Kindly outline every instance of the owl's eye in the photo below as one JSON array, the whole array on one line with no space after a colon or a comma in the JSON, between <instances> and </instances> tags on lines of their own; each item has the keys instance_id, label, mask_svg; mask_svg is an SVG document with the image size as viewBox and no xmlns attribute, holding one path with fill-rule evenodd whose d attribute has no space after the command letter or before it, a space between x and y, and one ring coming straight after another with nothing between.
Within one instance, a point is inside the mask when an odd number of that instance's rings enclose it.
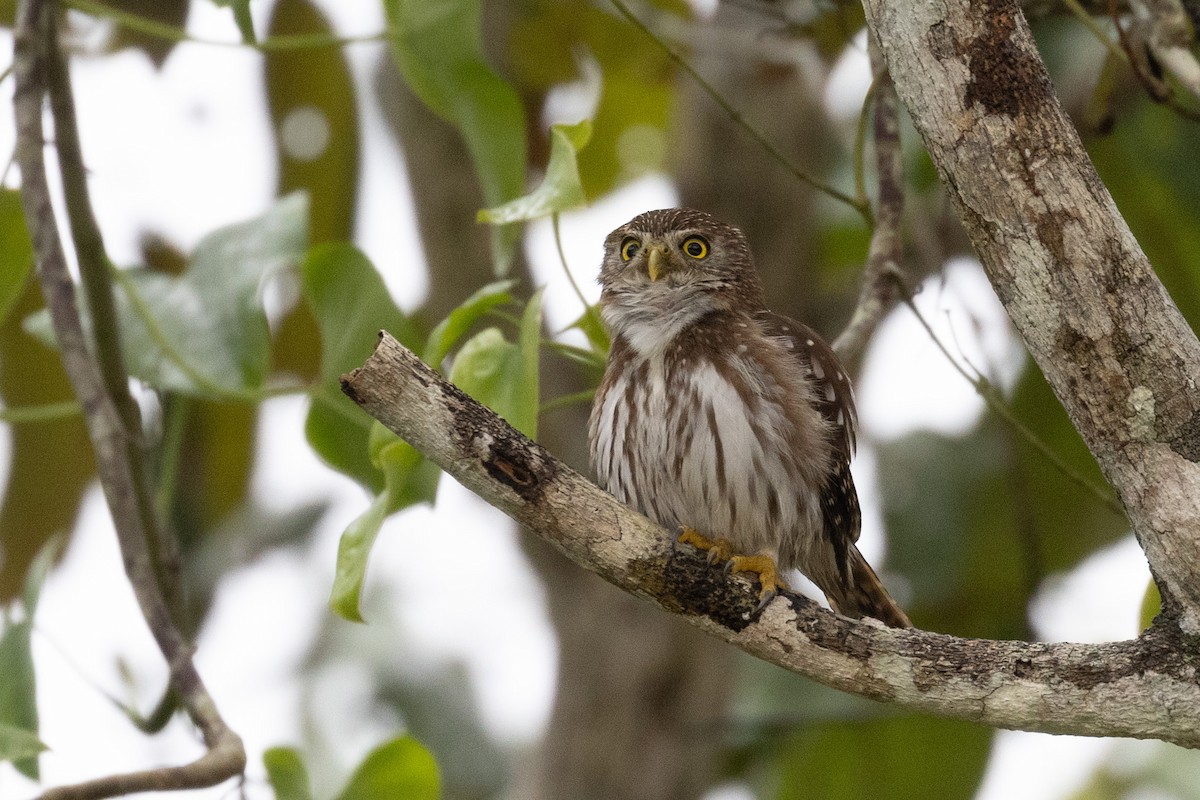
<instances>
[{"instance_id":1,"label":"owl's eye","mask_svg":"<svg viewBox=\"0 0 1200 800\"><path fill-rule=\"evenodd\" d=\"M623 260L628 261L635 256L640 249L641 245L637 239L631 237L625 239L621 246L620 253Z\"/></svg>"},{"instance_id":2,"label":"owl's eye","mask_svg":"<svg viewBox=\"0 0 1200 800\"><path fill-rule=\"evenodd\" d=\"M684 241L682 245L683 252L690 257L696 259L704 259L709 253L709 246L707 242L704 238L697 236L691 236Z\"/></svg>"}]
</instances>

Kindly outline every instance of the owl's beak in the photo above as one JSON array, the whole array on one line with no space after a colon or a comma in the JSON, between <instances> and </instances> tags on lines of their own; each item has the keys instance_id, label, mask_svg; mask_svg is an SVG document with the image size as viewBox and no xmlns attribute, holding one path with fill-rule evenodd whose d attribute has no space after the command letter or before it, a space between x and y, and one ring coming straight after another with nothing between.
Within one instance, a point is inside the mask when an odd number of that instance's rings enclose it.
<instances>
[{"instance_id":1,"label":"owl's beak","mask_svg":"<svg viewBox=\"0 0 1200 800\"><path fill-rule=\"evenodd\" d=\"M650 248L648 255L648 275L652 281L657 281L661 275L665 273L669 268L665 250L661 245L655 245Z\"/></svg>"}]
</instances>

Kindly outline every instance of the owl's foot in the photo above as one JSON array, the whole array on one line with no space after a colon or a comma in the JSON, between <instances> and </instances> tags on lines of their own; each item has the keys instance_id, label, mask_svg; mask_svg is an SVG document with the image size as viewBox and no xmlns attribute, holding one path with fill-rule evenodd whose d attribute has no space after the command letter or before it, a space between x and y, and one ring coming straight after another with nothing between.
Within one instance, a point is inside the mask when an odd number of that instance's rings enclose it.
<instances>
[{"instance_id":1,"label":"owl's foot","mask_svg":"<svg viewBox=\"0 0 1200 800\"><path fill-rule=\"evenodd\" d=\"M710 564L724 561L726 570L734 573L743 572L752 572L758 576L760 587L759 604L754 611L755 615L768 605L781 589L785 590L790 588L780 576L774 557L766 554L748 555L734 554L731 542L723 538L710 539L692 528L683 525L676 541L685 544L689 544L707 553L707 559Z\"/></svg>"},{"instance_id":2,"label":"owl's foot","mask_svg":"<svg viewBox=\"0 0 1200 800\"><path fill-rule=\"evenodd\" d=\"M751 572L757 574L760 586L760 602L755 610L756 614L766 607L777 595L779 591L790 589L780 575L774 557L765 554L755 555L733 555L729 561L729 568L733 573L744 572Z\"/></svg>"},{"instance_id":3,"label":"owl's foot","mask_svg":"<svg viewBox=\"0 0 1200 800\"><path fill-rule=\"evenodd\" d=\"M690 544L700 550L707 552L707 559L709 564L713 564L719 561L725 562L730 560L733 556L732 546L730 542L724 538L710 539L694 529L683 525L676 541L686 544Z\"/></svg>"}]
</instances>

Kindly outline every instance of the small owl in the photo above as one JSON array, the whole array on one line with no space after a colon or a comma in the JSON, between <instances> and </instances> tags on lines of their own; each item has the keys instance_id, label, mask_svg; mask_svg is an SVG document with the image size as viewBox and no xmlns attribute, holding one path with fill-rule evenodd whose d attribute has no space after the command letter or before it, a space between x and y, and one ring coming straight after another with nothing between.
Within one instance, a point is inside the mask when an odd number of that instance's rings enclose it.
<instances>
[{"instance_id":1,"label":"small owl","mask_svg":"<svg viewBox=\"0 0 1200 800\"><path fill-rule=\"evenodd\" d=\"M897 628L911 625L856 547L862 517L848 464L855 444L855 414L849 378L831 348L812 329L769 310L742 231L695 209L666 209L641 214L608 235L600 273L602 317L613 342L589 421L590 459L602 487L663 526L683 529L679 539L708 551L710 561L726 560L733 570L758 574L763 606L785 585L776 569L798 568L821 588L834 610L851 617L871 616Z\"/></svg>"}]
</instances>

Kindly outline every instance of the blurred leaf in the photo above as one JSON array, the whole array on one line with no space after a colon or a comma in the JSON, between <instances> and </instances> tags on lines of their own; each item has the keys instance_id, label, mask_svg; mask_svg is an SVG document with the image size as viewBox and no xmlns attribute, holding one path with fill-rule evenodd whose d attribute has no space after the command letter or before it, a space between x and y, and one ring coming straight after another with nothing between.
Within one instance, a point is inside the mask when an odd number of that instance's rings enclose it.
<instances>
[{"instance_id":1,"label":"blurred leaf","mask_svg":"<svg viewBox=\"0 0 1200 800\"><path fill-rule=\"evenodd\" d=\"M514 70L522 83L540 92L578 77L575 57L584 52L598 62L600 75L600 97L593 120L593 138L578 162L582 185L587 197L598 197L635 178L663 166L667 154L669 121L675 102L676 67L667 55L615 15L589 2L546 0L532 4L529 12L516 21L510 49ZM683 17L691 13L685 3L657 2L653 6Z\"/></svg>"},{"instance_id":2,"label":"blurred leaf","mask_svg":"<svg viewBox=\"0 0 1200 800\"><path fill-rule=\"evenodd\" d=\"M24 221L19 192L12 190L0 188L0 321L4 320L24 291L26 282L32 271L33 263L32 245Z\"/></svg>"},{"instance_id":3,"label":"blurred leaf","mask_svg":"<svg viewBox=\"0 0 1200 800\"><path fill-rule=\"evenodd\" d=\"M1180 222L1200 218L1200 167L1195 156L1195 123L1157 104L1142 100L1132 109L1119 112L1118 123L1112 135L1088 141L1088 150L1121 212L1174 301L1195 331L1200 325L1200 227Z\"/></svg>"},{"instance_id":4,"label":"blurred leaf","mask_svg":"<svg viewBox=\"0 0 1200 800\"><path fill-rule=\"evenodd\" d=\"M261 387L271 360L267 318L262 305L264 284L275 274L296 264L305 252L307 200L300 193L282 199L263 216L210 233L197 246L184 273L178 278L143 269L114 272L123 353L129 372L157 389L220 397ZM50 345L53 341L48 315L45 311L26 319L26 329Z\"/></svg>"},{"instance_id":5,"label":"blurred leaf","mask_svg":"<svg viewBox=\"0 0 1200 800\"><path fill-rule=\"evenodd\" d=\"M588 306L580 317L566 329L581 329L595 353L602 357L606 357L611 345L610 339L607 330L604 325L597 306Z\"/></svg>"},{"instance_id":6,"label":"blurred leaf","mask_svg":"<svg viewBox=\"0 0 1200 800\"><path fill-rule=\"evenodd\" d=\"M36 703L36 683L30 641L32 622L27 618L23 622L10 624L0 636L0 675L5 677L0 683L0 725L12 731L22 731L28 733L27 738L13 734L13 750L23 749L26 751L8 757L21 773L34 780L38 780L39 773L36 755L41 750L27 751L31 740L37 743L38 717ZM5 757L0 750L0 759Z\"/></svg>"},{"instance_id":7,"label":"blurred leaf","mask_svg":"<svg viewBox=\"0 0 1200 800\"><path fill-rule=\"evenodd\" d=\"M390 39L394 59L407 84L426 105L457 128L465 142L480 182L485 206L496 206L520 196L524 188L526 154L524 113L517 93L487 65L483 56L480 0L383 0L390 28L399 33ZM496 274L507 274L520 230L515 226L494 227L492 237Z\"/></svg>"},{"instance_id":8,"label":"blurred leaf","mask_svg":"<svg viewBox=\"0 0 1200 800\"><path fill-rule=\"evenodd\" d=\"M234 20L242 37L243 42L247 44L253 44L258 41L253 29L253 22L250 11L250 0L212 0L217 6L230 8L233 14Z\"/></svg>"},{"instance_id":9,"label":"blurred leaf","mask_svg":"<svg viewBox=\"0 0 1200 800\"><path fill-rule=\"evenodd\" d=\"M1155 618L1161 611L1161 596L1156 582L1151 579L1144 595L1139 614L1140 626L1139 630L1144 631L1151 627Z\"/></svg>"},{"instance_id":10,"label":"blurred leaf","mask_svg":"<svg viewBox=\"0 0 1200 800\"><path fill-rule=\"evenodd\" d=\"M103 0L106 7L184 32L186 27L189 4L188 0ZM112 36L108 43L109 50L116 51L129 48L143 51L155 66L160 68L178 43L170 39L134 30L118 24L114 26Z\"/></svg>"},{"instance_id":11,"label":"blurred leaf","mask_svg":"<svg viewBox=\"0 0 1200 800\"><path fill-rule=\"evenodd\" d=\"M439 657L433 670L422 664L398 663L384 652L388 662L373 672L377 677L377 697L387 708L394 709L403 717L406 730L435 755L444 798L500 798L511 785L510 755L506 753L505 745L488 733L473 695L471 671L461 658ZM404 625L396 619L387 619L383 629L393 631L404 629Z\"/></svg>"},{"instance_id":12,"label":"blurred leaf","mask_svg":"<svg viewBox=\"0 0 1200 800\"><path fill-rule=\"evenodd\" d=\"M437 765L429 752L416 740L406 736L398 738L375 749L362 762L337 800L378 800L382 798L403 798L407 800L437 800L440 795L440 782Z\"/></svg>"},{"instance_id":13,"label":"blurred leaf","mask_svg":"<svg viewBox=\"0 0 1200 800\"><path fill-rule=\"evenodd\" d=\"M1126 519L1061 471L1013 429L988 412L974 431L957 438L919 431L879 448L879 474L888 478L880 483L889 542L887 568L907 578L914 596L908 605L919 625L960 635L996 638L1027 638L1028 630L1027 602L1048 575L1068 570L1097 549L1115 541L1129 529ZM1029 363L1009 404L1014 413L1071 468L1093 483L1104 486L1097 466L1036 367Z\"/></svg>"},{"instance_id":14,"label":"blurred leaf","mask_svg":"<svg viewBox=\"0 0 1200 800\"><path fill-rule=\"evenodd\" d=\"M360 134L357 95L345 48L329 47L270 51L263 56L265 81L278 164L278 193L282 195L303 189L310 198L310 243L352 240L359 187ZM274 367L312 381L320 370L321 338L311 308L302 302L289 311L275 328ZM267 28L267 37L334 32L327 18L311 0L282 0L273 7Z\"/></svg>"},{"instance_id":15,"label":"blurred leaf","mask_svg":"<svg viewBox=\"0 0 1200 800\"><path fill-rule=\"evenodd\" d=\"M512 302L512 296L509 290L516 284L516 280L504 280L491 283L478 290L452 311L440 322L428 336L421 359L436 369L461 338L483 315L496 306Z\"/></svg>"},{"instance_id":16,"label":"blurred leaf","mask_svg":"<svg viewBox=\"0 0 1200 800\"><path fill-rule=\"evenodd\" d=\"M864 11L861 4L846 4L823 5L814 4L819 13L814 19L794 27L793 35L799 35L813 43L828 66L833 66L834 62L852 45L854 36L862 29L865 23Z\"/></svg>"},{"instance_id":17,"label":"blurred leaf","mask_svg":"<svg viewBox=\"0 0 1200 800\"><path fill-rule=\"evenodd\" d=\"M530 193L500 206L479 211L477 216L479 221L495 225L534 220L583 205L585 198L580 179L577 158L578 151L586 145L591 136L591 123L587 119L573 125L551 125L551 150L545 176L541 184Z\"/></svg>"},{"instance_id":18,"label":"blurred leaf","mask_svg":"<svg viewBox=\"0 0 1200 800\"><path fill-rule=\"evenodd\" d=\"M818 724L788 737L781 747L778 800L795 800L818 797L824 800L860 800L865 797L886 800L968 799L974 797L987 761L993 731L970 723L919 716L908 716L861 722Z\"/></svg>"},{"instance_id":19,"label":"blurred leaf","mask_svg":"<svg viewBox=\"0 0 1200 800\"><path fill-rule=\"evenodd\" d=\"M468 394L489 407L515 427L531 438L536 438L538 402L538 345L540 341L540 290L529 301L521 321L518 343L509 343L497 328L485 329L465 343L453 360L451 381Z\"/></svg>"},{"instance_id":20,"label":"blurred leaf","mask_svg":"<svg viewBox=\"0 0 1200 800\"><path fill-rule=\"evenodd\" d=\"M311 204L309 227L311 244L351 240L358 194L360 139L355 88L345 48L327 47L271 51L264 58L264 74L279 165L279 190L280 195L302 190L308 195ZM273 7L267 36L335 33L328 19L311 0L282 0Z\"/></svg>"},{"instance_id":21,"label":"blurred leaf","mask_svg":"<svg viewBox=\"0 0 1200 800\"><path fill-rule=\"evenodd\" d=\"M299 752L293 748L283 747L273 747L264 751L262 757L268 780L275 794L276 800L312 800L311 782L306 768Z\"/></svg>"},{"instance_id":22,"label":"blurred leaf","mask_svg":"<svg viewBox=\"0 0 1200 800\"><path fill-rule=\"evenodd\" d=\"M36 756L42 752L48 749L35 733L0 722L0 762L8 761L17 764L36 763ZM37 780L37 774L30 775L23 769L18 767L25 774L32 779Z\"/></svg>"},{"instance_id":23,"label":"blurred leaf","mask_svg":"<svg viewBox=\"0 0 1200 800\"><path fill-rule=\"evenodd\" d=\"M1067 476L1029 444L1010 431L1007 435L1015 449L1020 481L1015 488L1020 492L1015 498L1020 513L1036 521L1041 541L1037 555L1044 573L1067 571L1096 550L1115 542L1129 531L1130 526L1123 514L1116 513L1094 495ZM1029 361L1009 405L1035 436L1051 448L1059 458L1095 487L1107 492L1108 486L1096 462L1036 365Z\"/></svg>"},{"instance_id":24,"label":"blurred leaf","mask_svg":"<svg viewBox=\"0 0 1200 800\"><path fill-rule=\"evenodd\" d=\"M0 512L0 593L0 602L16 597L24 588L27 568L51 536L71 529L82 494L94 475L91 446L81 415L42 422L8 426L11 447ZM75 399L57 354L21 331L21 319L42 305L37 281L28 281L9 318L0 320L0 389L5 405L12 407L34 407Z\"/></svg>"},{"instance_id":25,"label":"blurred leaf","mask_svg":"<svg viewBox=\"0 0 1200 800\"><path fill-rule=\"evenodd\" d=\"M353 246L343 243L330 243L313 247L301 268L303 293L317 320L322 339L321 384L313 393L305 430L310 445L329 465L353 478L376 493L384 488L384 474L371 461L368 449L368 435L373 420L340 391L340 375L363 364L373 350L380 330L387 330L408 347L413 348L417 337L410 322L393 302L382 280L369 260Z\"/></svg>"},{"instance_id":26,"label":"blurred leaf","mask_svg":"<svg viewBox=\"0 0 1200 800\"><path fill-rule=\"evenodd\" d=\"M1069 800L1188 800L1198 796L1197 789L1200 785L1200 761L1193 750L1159 741L1139 741L1120 739L1112 741L1111 747L1098 763L1090 780L1069 796Z\"/></svg>"}]
</instances>

